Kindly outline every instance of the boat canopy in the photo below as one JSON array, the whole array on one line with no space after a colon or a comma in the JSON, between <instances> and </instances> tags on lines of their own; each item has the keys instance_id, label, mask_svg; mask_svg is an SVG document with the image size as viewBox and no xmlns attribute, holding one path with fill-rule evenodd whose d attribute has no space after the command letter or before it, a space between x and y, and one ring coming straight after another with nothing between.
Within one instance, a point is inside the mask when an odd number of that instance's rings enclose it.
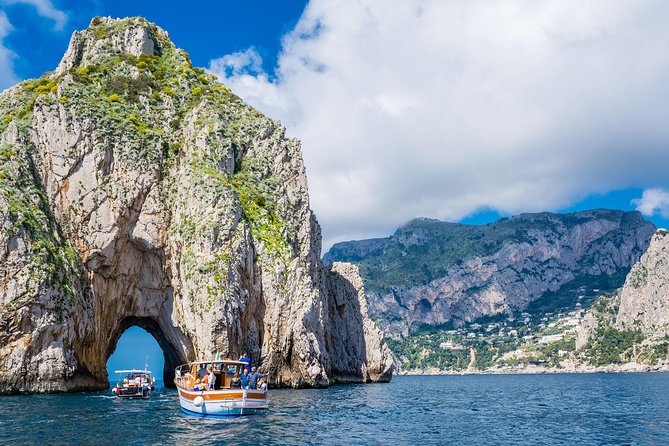
<instances>
[{"instance_id":1,"label":"boat canopy","mask_svg":"<svg viewBox=\"0 0 669 446\"><path fill-rule=\"evenodd\" d=\"M144 373L151 374L151 371L147 370L141 370L134 369L130 370L117 370L114 372L115 374L130 373Z\"/></svg>"},{"instance_id":2,"label":"boat canopy","mask_svg":"<svg viewBox=\"0 0 669 446\"><path fill-rule=\"evenodd\" d=\"M243 366L249 365L245 362L238 361L232 360L228 360L223 359L219 360L199 361L194 361L190 363L191 365L212 364L220 364L218 363L237 365L245 365Z\"/></svg>"}]
</instances>

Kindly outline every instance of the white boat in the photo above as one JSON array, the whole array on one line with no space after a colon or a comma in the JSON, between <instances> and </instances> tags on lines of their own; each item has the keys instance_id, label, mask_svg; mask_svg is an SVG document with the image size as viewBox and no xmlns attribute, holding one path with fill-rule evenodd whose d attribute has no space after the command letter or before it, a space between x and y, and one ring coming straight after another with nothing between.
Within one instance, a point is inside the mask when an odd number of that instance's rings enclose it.
<instances>
[{"instance_id":1,"label":"white boat","mask_svg":"<svg viewBox=\"0 0 669 446\"><path fill-rule=\"evenodd\" d=\"M114 373L118 375L118 381L116 386L112 389L112 393L120 397L129 398L145 398L150 396L151 391L155 389L155 379L151 375L151 371L144 369L145 370L132 369L130 370L116 370Z\"/></svg>"},{"instance_id":2,"label":"white boat","mask_svg":"<svg viewBox=\"0 0 669 446\"><path fill-rule=\"evenodd\" d=\"M216 360L212 361L198 361L183 365L176 368L174 382L177 388L182 411L189 414L201 416L234 416L255 414L268 408L268 395L266 389L244 389L235 387L235 375L240 375L247 363L233 360ZM214 388L210 390L203 382L210 366L216 378Z\"/></svg>"}]
</instances>

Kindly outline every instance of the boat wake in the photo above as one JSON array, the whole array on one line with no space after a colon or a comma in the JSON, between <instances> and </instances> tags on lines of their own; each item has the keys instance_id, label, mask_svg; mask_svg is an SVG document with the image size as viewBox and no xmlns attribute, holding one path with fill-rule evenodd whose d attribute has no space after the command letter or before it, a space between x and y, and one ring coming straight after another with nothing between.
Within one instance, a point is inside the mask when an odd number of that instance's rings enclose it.
<instances>
[{"instance_id":1,"label":"boat wake","mask_svg":"<svg viewBox=\"0 0 669 446\"><path fill-rule=\"evenodd\" d=\"M93 398L108 399L117 399L117 396L111 395L92 395L94 396L89 396L89 398Z\"/></svg>"}]
</instances>

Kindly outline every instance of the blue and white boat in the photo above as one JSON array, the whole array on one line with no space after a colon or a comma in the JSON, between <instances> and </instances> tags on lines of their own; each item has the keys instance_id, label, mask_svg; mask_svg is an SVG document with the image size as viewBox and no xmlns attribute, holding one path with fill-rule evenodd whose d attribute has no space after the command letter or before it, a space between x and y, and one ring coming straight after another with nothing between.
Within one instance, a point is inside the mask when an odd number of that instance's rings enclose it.
<instances>
[{"instance_id":1,"label":"blue and white boat","mask_svg":"<svg viewBox=\"0 0 669 446\"><path fill-rule=\"evenodd\" d=\"M118 376L118 381L116 386L111 391L117 396L127 398L146 398L150 396L151 391L155 389L155 379L151 375L151 371L145 369L143 370L131 369L133 370L116 370L115 372Z\"/></svg>"}]
</instances>

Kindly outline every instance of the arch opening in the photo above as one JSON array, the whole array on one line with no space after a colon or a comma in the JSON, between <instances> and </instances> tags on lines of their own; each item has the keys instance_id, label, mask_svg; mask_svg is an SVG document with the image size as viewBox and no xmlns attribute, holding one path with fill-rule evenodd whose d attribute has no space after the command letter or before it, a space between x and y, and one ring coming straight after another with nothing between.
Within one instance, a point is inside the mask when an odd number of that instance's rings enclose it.
<instances>
[{"instance_id":1,"label":"arch opening","mask_svg":"<svg viewBox=\"0 0 669 446\"><path fill-rule=\"evenodd\" d=\"M110 340L108 352L106 353L108 378L111 385L115 384L115 377L113 373L116 368L144 368L146 355L149 355L150 364L163 364L156 369L150 369L158 382L162 379L162 384L166 387L173 387L174 371L176 367L186 362L178 353L156 321L151 318L141 317L127 317L119 325L114 336ZM162 361L159 359L162 354ZM150 348L150 352L145 350Z\"/></svg>"},{"instance_id":2,"label":"arch opening","mask_svg":"<svg viewBox=\"0 0 669 446\"><path fill-rule=\"evenodd\" d=\"M109 358L106 365L110 387L115 386L118 376L114 370L141 369L145 368L151 371L158 387L163 387L163 376L164 362L162 350L153 336L143 329L137 326L132 326L123 333L117 343L114 351Z\"/></svg>"}]
</instances>

